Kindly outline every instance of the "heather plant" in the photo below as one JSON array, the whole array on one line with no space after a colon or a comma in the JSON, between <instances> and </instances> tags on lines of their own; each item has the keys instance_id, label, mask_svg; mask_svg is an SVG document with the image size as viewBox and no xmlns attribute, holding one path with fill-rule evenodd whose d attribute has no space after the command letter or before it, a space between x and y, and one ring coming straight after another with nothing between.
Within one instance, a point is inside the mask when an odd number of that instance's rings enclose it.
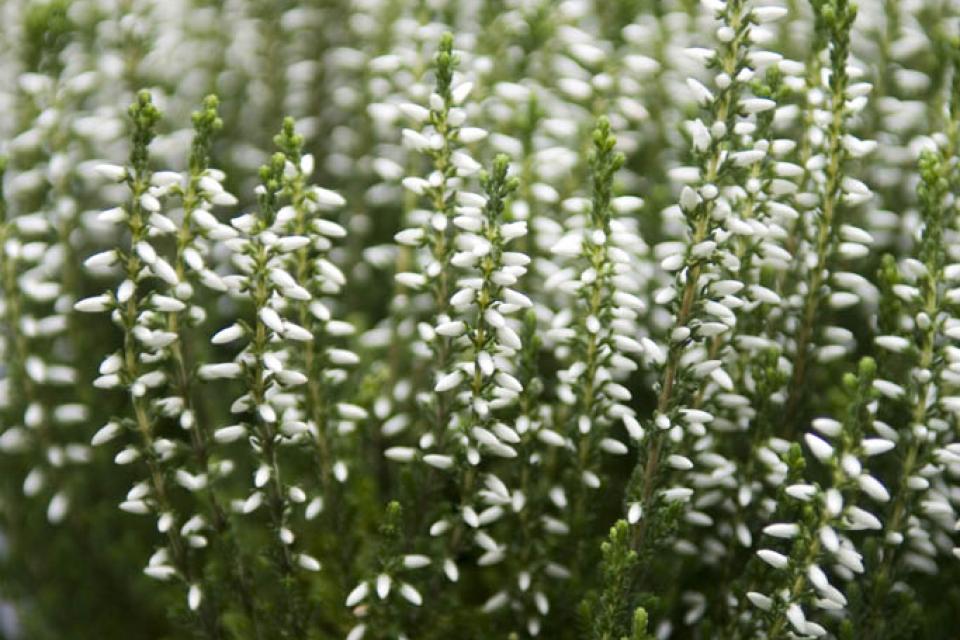
<instances>
[{"instance_id":1,"label":"heather plant","mask_svg":"<svg viewBox=\"0 0 960 640\"><path fill-rule=\"evenodd\" d=\"M951 638L960 605L960 320L960 172L960 7L953 1L573 0L360 1L8 0L0 12L0 639L153 638L253 639L588 638L596 640L820 638L883 640Z\"/></svg>"}]
</instances>

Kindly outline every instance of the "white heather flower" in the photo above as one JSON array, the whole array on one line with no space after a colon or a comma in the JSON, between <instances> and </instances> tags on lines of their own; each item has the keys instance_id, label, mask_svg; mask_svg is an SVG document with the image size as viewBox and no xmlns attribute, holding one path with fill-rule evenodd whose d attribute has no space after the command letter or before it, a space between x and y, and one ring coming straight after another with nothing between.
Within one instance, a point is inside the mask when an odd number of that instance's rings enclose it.
<instances>
[{"instance_id":1,"label":"white heather flower","mask_svg":"<svg viewBox=\"0 0 960 640\"><path fill-rule=\"evenodd\" d=\"M189 586L188 595L188 605L191 611L195 611L199 609L202 599L202 590L197 584L193 584Z\"/></svg>"},{"instance_id":2,"label":"white heather flower","mask_svg":"<svg viewBox=\"0 0 960 640\"><path fill-rule=\"evenodd\" d=\"M713 94L700 82L692 78L688 78L686 82L692 93L695 100L701 103L708 103L713 101Z\"/></svg>"},{"instance_id":3,"label":"white heather flower","mask_svg":"<svg viewBox=\"0 0 960 640\"><path fill-rule=\"evenodd\" d=\"M456 370L441 377L436 384L434 390L439 393L442 393L453 389L460 385L464 378L462 371Z\"/></svg>"},{"instance_id":4,"label":"white heather flower","mask_svg":"<svg viewBox=\"0 0 960 640\"><path fill-rule=\"evenodd\" d=\"M116 250L108 250L92 255L84 261L84 266L89 269L100 269L109 267L113 265L118 261L119 257Z\"/></svg>"},{"instance_id":5,"label":"white heather flower","mask_svg":"<svg viewBox=\"0 0 960 640\"><path fill-rule=\"evenodd\" d=\"M95 433L91 440L91 446L98 446L106 443L112 440L121 434L122 430L119 424L111 421L106 424Z\"/></svg>"},{"instance_id":6,"label":"white heather flower","mask_svg":"<svg viewBox=\"0 0 960 640\"><path fill-rule=\"evenodd\" d=\"M787 557L780 553L769 549L761 549L757 551L757 555L766 563L777 569L782 569L786 567L789 561Z\"/></svg>"},{"instance_id":7,"label":"white heather flower","mask_svg":"<svg viewBox=\"0 0 960 640\"><path fill-rule=\"evenodd\" d=\"M473 84L469 82L464 82L453 88L452 92L453 104L460 104L464 102L472 90L473 88Z\"/></svg>"},{"instance_id":8,"label":"white heather flower","mask_svg":"<svg viewBox=\"0 0 960 640\"><path fill-rule=\"evenodd\" d=\"M864 474L857 477L858 484L863 491L873 499L879 502L886 502L890 500L890 495L885 486L879 480L868 474Z\"/></svg>"},{"instance_id":9,"label":"white heather flower","mask_svg":"<svg viewBox=\"0 0 960 640\"><path fill-rule=\"evenodd\" d=\"M320 571L321 567L320 562L315 558L307 554L301 553L297 555L296 560L298 565L305 570L311 572L315 572Z\"/></svg>"},{"instance_id":10,"label":"white heather flower","mask_svg":"<svg viewBox=\"0 0 960 640\"><path fill-rule=\"evenodd\" d=\"M73 307L78 311L88 313L97 313L109 310L112 304L112 297L106 294L79 300Z\"/></svg>"},{"instance_id":11,"label":"white heather flower","mask_svg":"<svg viewBox=\"0 0 960 640\"><path fill-rule=\"evenodd\" d=\"M777 538L783 538L788 539L796 537L799 533L800 529L798 524L792 523L776 523L766 526L762 531L767 535Z\"/></svg>"},{"instance_id":12,"label":"white heather flower","mask_svg":"<svg viewBox=\"0 0 960 640\"><path fill-rule=\"evenodd\" d=\"M792 603L787 608L786 615L791 624L798 633L806 633L806 620L803 612L800 606L796 603Z\"/></svg>"},{"instance_id":13,"label":"white heather flower","mask_svg":"<svg viewBox=\"0 0 960 640\"><path fill-rule=\"evenodd\" d=\"M461 151L457 151L452 154L452 161L455 167L457 168L460 175L468 176L474 174L480 170L481 165L467 154Z\"/></svg>"},{"instance_id":14,"label":"white heather flower","mask_svg":"<svg viewBox=\"0 0 960 640\"><path fill-rule=\"evenodd\" d=\"M394 446L387 449L384 453L385 457L396 462L408 462L414 459L416 455L416 450L409 447Z\"/></svg>"},{"instance_id":15,"label":"white heather flower","mask_svg":"<svg viewBox=\"0 0 960 640\"><path fill-rule=\"evenodd\" d=\"M740 106L743 111L748 114L754 114L763 112L775 108L777 103L772 100L761 98L749 98L740 101Z\"/></svg>"},{"instance_id":16,"label":"white heather flower","mask_svg":"<svg viewBox=\"0 0 960 640\"><path fill-rule=\"evenodd\" d=\"M698 119L686 122L686 126L687 130L691 137L693 146L696 151L701 152L706 151L711 141L711 136L709 131L699 118Z\"/></svg>"},{"instance_id":17,"label":"white heather flower","mask_svg":"<svg viewBox=\"0 0 960 640\"><path fill-rule=\"evenodd\" d=\"M458 321L450 321L442 323L435 328L437 334L447 337L457 337L463 334L467 328L464 322L457 320Z\"/></svg>"},{"instance_id":18,"label":"white heather flower","mask_svg":"<svg viewBox=\"0 0 960 640\"><path fill-rule=\"evenodd\" d=\"M316 186L311 189L311 193L315 198L317 203L325 207L335 208L344 206L346 204L346 200L339 194L333 191ZM338 234L336 237L340 237Z\"/></svg>"},{"instance_id":19,"label":"white heather flower","mask_svg":"<svg viewBox=\"0 0 960 640\"><path fill-rule=\"evenodd\" d=\"M867 456L872 456L881 454L891 450L895 447L895 443L893 441L881 438L866 438L861 442L864 452Z\"/></svg>"},{"instance_id":20,"label":"white heather flower","mask_svg":"<svg viewBox=\"0 0 960 640\"><path fill-rule=\"evenodd\" d=\"M424 286L427 282L426 277L421 274L408 272L404 273L399 273L395 275L395 278L398 283L406 287L414 289L418 289Z\"/></svg>"},{"instance_id":21,"label":"white heather flower","mask_svg":"<svg viewBox=\"0 0 960 640\"><path fill-rule=\"evenodd\" d=\"M448 469L452 468L454 464L454 460L451 456L436 454L428 454L423 456L423 461L430 466L439 469Z\"/></svg>"},{"instance_id":22,"label":"white heather flower","mask_svg":"<svg viewBox=\"0 0 960 640\"><path fill-rule=\"evenodd\" d=\"M110 164L100 164L95 167L96 172L101 176L110 181L119 182L125 179L128 176L126 167Z\"/></svg>"},{"instance_id":23,"label":"white heather flower","mask_svg":"<svg viewBox=\"0 0 960 640\"><path fill-rule=\"evenodd\" d=\"M401 583L400 588L400 593L402 597L415 606L420 606L423 602L422 596L414 587L407 583Z\"/></svg>"},{"instance_id":24,"label":"white heather flower","mask_svg":"<svg viewBox=\"0 0 960 640\"><path fill-rule=\"evenodd\" d=\"M360 582L348 595L345 604L348 607L354 607L365 599L369 592L369 583L365 582Z\"/></svg>"},{"instance_id":25,"label":"white heather flower","mask_svg":"<svg viewBox=\"0 0 960 640\"><path fill-rule=\"evenodd\" d=\"M366 624L359 624L354 626L347 635L345 640L363 640L366 630Z\"/></svg>"},{"instance_id":26,"label":"white heather flower","mask_svg":"<svg viewBox=\"0 0 960 640\"><path fill-rule=\"evenodd\" d=\"M375 583L376 593L381 600L385 599L389 595L392 585L392 580L390 576L386 574L381 574L376 577Z\"/></svg>"},{"instance_id":27,"label":"white heather flower","mask_svg":"<svg viewBox=\"0 0 960 640\"><path fill-rule=\"evenodd\" d=\"M238 440L247 434L247 429L242 425L232 425L217 429L214 433L214 438L218 443L225 444Z\"/></svg>"},{"instance_id":28,"label":"white heather flower","mask_svg":"<svg viewBox=\"0 0 960 640\"><path fill-rule=\"evenodd\" d=\"M786 16L788 12L786 8L777 6L758 6L752 8L750 12L753 17L760 23L776 22Z\"/></svg>"},{"instance_id":29,"label":"white heather flower","mask_svg":"<svg viewBox=\"0 0 960 640\"><path fill-rule=\"evenodd\" d=\"M763 611L768 611L772 608L773 600L767 596L757 592L748 592L746 595L750 602Z\"/></svg>"},{"instance_id":30,"label":"white heather flower","mask_svg":"<svg viewBox=\"0 0 960 640\"><path fill-rule=\"evenodd\" d=\"M278 333L283 333L284 329L284 324L278 313L273 309L269 307L265 307L260 310L259 315L260 319L266 327Z\"/></svg>"},{"instance_id":31,"label":"white heather flower","mask_svg":"<svg viewBox=\"0 0 960 640\"><path fill-rule=\"evenodd\" d=\"M244 331L241 325L235 323L217 332L211 339L211 343L219 345L235 341L244 335Z\"/></svg>"},{"instance_id":32,"label":"white heather flower","mask_svg":"<svg viewBox=\"0 0 960 640\"><path fill-rule=\"evenodd\" d=\"M197 374L203 379L209 380L220 379L231 379L239 377L242 373L242 366L238 363L220 363L214 364L202 365Z\"/></svg>"},{"instance_id":33,"label":"white heather flower","mask_svg":"<svg viewBox=\"0 0 960 640\"><path fill-rule=\"evenodd\" d=\"M821 418L817 418L812 421L813 428L819 432L829 437L836 437L840 435L842 428L842 424L835 419L823 417Z\"/></svg>"},{"instance_id":34,"label":"white heather flower","mask_svg":"<svg viewBox=\"0 0 960 640\"><path fill-rule=\"evenodd\" d=\"M832 447L822 439L811 433L809 433L804 435L804 440L816 458L822 462L824 462L830 458L833 454L833 447Z\"/></svg>"},{"instance_id":35,"label":"white heather flower","mask_svg":"<svg viewBox=\"0 0 960 640\"><path fill-rule=\"evenodd\" d=\"M430 565L432 561L428 556L416 554L411 554L404 556L403 561L404 567L410 569L416 569L425 567Z\"/></svg>"},{"instance_id":36,"label":"white heather flower","mask_svg":"<svg viewBox=\"0 0 960 640\"><path fill-rule=\"evenodd\" d=\"M56 492L49 502L46 514L48 522L55 525L61 523L67 515L70 507L70 501L66 494L62 492Z\"/></svg>"},{"instance_id":37,"label":"white heather flower","mask_svg":"<svg viewBox=\"0 0 960 640\"><path fill-rule=\"evenodd\" d=\"M788 495L802 501L808 501L816 495L817 489L814 485L800 484L795 484L787 487L785 490Z\"/></svg>"},{"instance_id":38,"label":"white heather flower","mask_svg":"<svg viewBox=\"0 0 960 640\"><path fill-rule=\"evenodd\" d=\"M698 206L701 201L700 197L693 189L686 185L681 192L680 201L680 206L686 211L692 211Z\"/></svg>"}]
</instances>

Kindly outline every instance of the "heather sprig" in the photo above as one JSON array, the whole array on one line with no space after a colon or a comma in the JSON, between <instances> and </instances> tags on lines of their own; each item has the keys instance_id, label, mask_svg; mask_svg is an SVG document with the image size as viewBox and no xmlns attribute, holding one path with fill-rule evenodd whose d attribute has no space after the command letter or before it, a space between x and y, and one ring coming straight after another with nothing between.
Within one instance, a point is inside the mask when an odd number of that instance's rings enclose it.
<instances>
[{"instance_id":1,"label":"heather sprig","mask_svg":"<svg viewBox=\"0 0 960 640\"><path fill-rule=\"evenodd\" d=\"M214 431L210 407L204 402L197 368L208 353L204 347L205 337L200 330L208 315L207 309L195 303L198 290L218 294L227 290L227 284L208 265L212 243L218 239L234 237L235 231L221 224L210 210L216 207L236 205L237 199L223 188L224 173L210 166L210 155L213 139L222 126L218 111L218 99L211 95L204 99L201 110L193 112L194 135L191 143L186 177L175 171L153 176L153 182L164 186L171 197L180 197L183 215L177 222L161 212L150 213L152 236L175 236L171 263L177 275L177 285L167 282L161 290L159 326L177 337L156 361L166 364L171 395L162 399L162 412L187 433L183 449L190 451L192 465L185 460L175 474L178 483L198 497L197 513L189 519L189 530L212 539L214 549L220 556L238 601L258 638L261 631L247 560L237 547L236 535L222 485L234 463L231 459L217 455L214 448L221 439ZM111 432L100 432L99 445L111 436Z\"/></svg>"},{"instance_id":2,"label":"heather sprig","mask_svg":"<svg viewBox=\"0 0 960 640\"><path fill-rule=\"evenodd\" d=\"M394 633L404 633L399 623L404 617L397 614L396 605L420 607L423 603L423 596L415 587L403 579L414 576L417 570L430 566L432 561L427 555L405 552L402 527L402 510L398 502L393 501L388 504L378 532L379 551L377 561L379 565L377 574L356 584L346 597L345 605L352 609L358 620L346 636L351 640L360 640L364 638L389 638Z\"/></svg>"},{"instance_id":3,"label":"heather sprig","mask_svg":"<svg viewBox=\"0 0 960 640\"><path fill-rule=\"evenodd\" d=\"M858 139L847 130L850 116L863 109L866 98L862 94L870 85L850 85L850 32L858 10L846 0L813 3L818 19L817 28L823 31L829 58L829 72L827 85L809 89L825 102L825 110L814 108L812 129L809 134L815 149L820 149L805 162L816 187L817 203L802 220L799 228L809 243L799 248L800 256L812 256L802 273L803 285L797 292L804 298L797 321L791 379L785 409L787 416L786 435L792 435L793 421L797 420L805 382L812 364L814 333L827 309L844 309L860 302L857 279L834 275L831 282L827 276L838 270L836 261L857 259L868 252L867 246L872 240L869 234L854 225L845 224L844 211L870 200L872 193L865 183L844 172L847 160L865 155L874 148L870 142ZM834 349L819 349L818 358L822 361L832 358L834 352L844 354L841 346ZM808 261L804 257L800 264L806 265Z\"/></svg>"},{"instance_id":4,"label":"heather sprig","mask_svg":"<svg viewBox=\"0 0 960 640\"><path fill-rule=\"evenodd\" d=\"M720 25L716 31L717 48L704 54L708 69L716 70L716 94L693 77L686 81L698 103L704 106L706 122L698 119L686 122L694 165L677 172L688 184L682 185L678 209L686 224L684 241L660 245L660 268L673 275L673 281L654 295L656 304L670 304L674 316L667 334L667 347L647 350L660 373L656 405L644 447L628 488L628 495L636 504L635 545L651 547L645 539L650 521L656 522L654 503L687 502L694 491L682 484L663 489L669 474L661 472L661 463L679 472L689 471L695 465L683 451L671 452L684 438L685 426L696 432L712 416L707 412L686 406L693 400L692 387L707 376L722 376L719 361L707 359L701 345L728 331L737 322L732 310L707 298L703 277L714 265L737 263L724 245L728 236L718 224L732 211L720 191L736 163L724 162L737 149L736 128L739 113L749 116L774 108L776 104L769 99L745 97L750 34L753 23L749 9L740 1L715 6ZM753 150L744 157L752 162ZM713 295L723 295L722 288Z\"/></svg>"},{"instance_id":5,"label":"heather sprig","mask_svg":"<svg viewBox=\"0 0 960 640\"><path fill-rule=\"evenodd\" d=\"M848 581L865 571L863 557L846 531L875 531L884 528L876 514L858 505L865 496L882 505L891 498L886 489L864 466L868 458L889 450L892 443L881 438L868 438L874 427L877 392L875 388L876 364L870 357L860 361L857 374L845 375L844 386L851 399L842 421L823 416L813 420L813 431L804 435L804 442L815 460L826 467L826 480L822 483L796 482L785 487L783 499L788 505L780 505L771 522L764 527L757 556L775 572L763 591L749 590L745 596L760 612L760 626L768 637L778 637L790 626L797 634L818 637L826 636L826 626L811 619L813 608L829 611L842 611L848 600L830 579ZM776 551L777 540L790 541L789 553Z\"/></svg>"},{"instance_id":6,"label":"heather sprig","mask_svg":"<svg viewBox=\"0 0 960 640\"><path fill-rule=\"evenodd\" d=\"M460 300L454 296L456 266L452 261L456 250L457 228L454 223L458 206L476 207L478 195L467 192L459 194L463 180L479 172L480 164L461 148L464 143L481 139L487 134L484 130L465 126L466 112L462 105L473 87L470 82L462 81L454 87L455 70L460 59L453 49L453 35L443 34L434 59L435 87L429 98L429 108L409 103L402 107L422 130L403 129L404 145L430 159L430 171L427 178L409 176L403 179L403 187L427 203L428 209L414 209L409 215L420 224L400 231L394 238L400 246L395 282L404 289L414 291L427 290L427 299L402 294L395 298L394 305L412 305L418 313L400 312L397 317L408 316L411 322L424 322L416 327L424 345L412 352L419 358L426 352L432 356L437 372L426 372L413 367L414 380L428 391L415 399L418 409L428 420L434 441L442 438L451 414L451 405L448 391L453 385L448 384L463 374L450 370L455 352L451 338L437 333L430 324L449 321L451 308ZM417 270L404 271L408 263Z\"/></svg>"},{"instance_id":7,"label":"heather sprig","mask_svg":"<svg viewBox=\"0 0 960 640\"><path fill-rule=\"evenodd\" d=\"M950 137L945 147L921 153L918 192L922 222L916 254L885 274L892 282L886 290L897 300L895 332L876 336L875 344L886 353L890 369L887 379L877 381L888 411L892 419L905 419L905 429L883 424L888 437L894 439L902 461L898 467L883 540L874 558L878 568L867 582L861 614L864 625L883 638L883 630L877 629L869 616L885 608L894 595L897 576L908 570L936 570L936 555L956 548L956 543L948 543L948 550L930 544L930 534L916 526L920 519L930 519L932 527L951 532L956 518L938 478L944 465L954 465L957 446L951 429L955 416L955 382L951 374L952 306L949 274L954 268L943 239L952 227L951 216L955 207L950 189L955 170L952 160L956 152ZM957 125L951 124L951 134Z\"/></svg>"},{"instance_id":8,"label":"heather sprig","mask_svg":"<svg viewBox=\"0 0 960 640\"><path fill-rule=\"evenodd\" d=\"M287 118L275 141L293 166L293 171L284 174L284 190L291 203L279 211L290 233L297 237L309 238L310 242L296 250L286 269L279 266L271 270L271 279L278 283L304 283L288 285L288 295L295 300L299 325L310 333L302 335L305 343L301 362L307 379L303 403L304 416L307 420L305 433L314 450L318 476L325 495L331 496L331 481L343 482L348 474L344 461L337 459L333 442L335 418L352 421L365 419L365 410L348 402L337 402L350 399L339 389L349 378L348 368L360 360L354 352L337 346L338 341L352 335L355 331L351 324L334 318L331 301L346 285L346 276L330 259L333 240L345 237L348 233L341 225L323 217L323 213L343 206L346 202L338 193L308 183L314 168L314 157L303 153L303 137L295 133L293 119Z\"/></svg>"},{"instance_id":9,"label":"heather sprig","mask_svg":"<svg viewBox=\"0 0 960 640\"><path fill-rule=\"evenodd\" d=\"M633 608L633 599L635 588L635 577L639 564L639 559L636 551L632 549L631 537L629 524L621 519L611 528L609 539L602 544L601 549L603 557L604 589L598 600L584 603L584 609L591 617L591 630L590 637L599 640L611 640L630 637L634 640L646 640L651 637L647 633L647 613L642 607Z\"/></svg>"},{"instance_id":10,"label":"heather sprig","mask_svg":"<svg viewBox=\"0 0 960 640\"><path fill-rule=\"evenodd\" d=\"M510 316L531 305L527 297L511 288L525 272L525 255L508 250L507 244L524 236L526 229L525 222L504 223L503 218L508 197L517 189L517 179L508 175L507 157L497 156L490 172L481 176L483 195L461 191L462 204L452 222L457 227L456 246L460 250L451 257L451 264L464 271L450 300L452 315L440 314L438 325L429 329L439 339L450 339L454 370L440 377L433 390L438 394L454 393L449 426L420 440L421 453L406 447L392 447L385 452L388 458L405 463L419 457L426 466L456 478L457 501L439 511L440 517L431 524L430 534L444 541L442 555L436 560L450 582L458 582L460 571L455 560L470 540L483 551L476 561L480 567L501 563L507 548L481 529L500 519L511 502L516 510L523 509L522 496L512 496L511 491L492 471L482 480L486 490L479 490L481 467L484 457L512 459L518 455L514 445L521 441L516 429L498 419L497 413L514 406L523 388L515 376L517 354L523 346Z\"/></svg>"},{"instance_id":11,"label":"heather sprig","mask_svg":"<svg viewBox=\"0 0 960 640\"><path fill-rule=\"evenodd\" d=\"M144 573L158 580L176 579L186 586L188 608L195 613L203 637L218 638L222 635L216 603L204 596L204 577L197 558L207 541L174 506L174 481L190 490L206 485L206 474L194 475L174 466L179 444L161 434L159 423L167 413L167 403L156 395L166 388L170 378L161 366L169 347L180 337L162 322L163 312L184 307L180 300L149 291L153 279L173 288L182 283L180 277L168 261L156 252L150 231L154 225L150 217L160 213L167 188L150 167L150 150L161 115L148 92L142 91L127 111L132 125L129 165L100 165L97 170L106 179L125 184L129 192L129 202L99 214L103 220L125 225L129 236L129 247L98 254L86 260L87 267L120 266L124 279L116 290L76 302L77 311L92 313L108 311L123 333L122 349L104 358L94 385L102 389L121 388L129 396L130 412L107 423L94 436L94 444L105 443L124 431L130 431L132 440L113 458L117 465L144 463L146 478L132 487L119 508L131 514L155 514L158 531L166 537L166 544L152 555Z\"/></svg>"},{"instance_id":12,"label":"heather sprig","mask_svg":"<svg viewBox=\"0 0 960 640\"><path fill-rule=\"evenodd\" d=\"M638 368L636 358L645 348L634 336L637 313L646 307L638 295L638 283L632 270L633 252L642 247L642 242L616 215L613 204L614 179L625 158L615 150L616 140L607 119L601 117L594 131L591 161L591 199L581 217L582 224L552 247L553 254L575 258L569 268L571 279L563 285L575 296L576 304L571 324L566 330L569 340L569 366L558 374L561 384L557 392L571 407L565 434L573 444L576 467L569 487L572 497L571 526L574 533L585 526L586 508L591 492L601 489L600 454L624 455L629 451L611 427L622 420L631 439L640 441L643 433L629 404L632 394L620 381Z\"/></svg>"},{"instance_id":13,"label":"heather sprig","mask_svg":"<svg viewBox=\"0 0 960 640\"><path fill-rule=\"evenodd\" d=\"M292 348L313 337L307 329L283 316L293 313L288 301L297 299L301 286L296 281L274 277L275 269L282 267L287 255L309 244L309 238L285 233L286 221L281 208L285 175L291 160L282 152L276 152L260 170L261 185L258 189L258 210L233 219L230 224L240 232L233 244L233 262L241 272L229 282L235 293L248 299L252 308L252 318L244 322L237 338L246 338L246 346L233 362L201 366L200 376L207 379L243 379L245 391L231 406L231 413L242 415L242 421L228 432L219 429L220 441L236 439L248 435L251 456L255 462L252 490L239 506L242 514L251 515L263 508L270 541L267 553L275 567L284 595L283 607L277 612L281 633L299 638L305 631L307 605L301 573L320 571L320 563L310 555L296 549L303 541L294 521L296 506L308 500L303 488L284 476L285 460L293 455L293 449L287 445L298 434L300 425L291 409L295 407L298 391L308 380L292 359Z\"/></svg>"}]
</instances>

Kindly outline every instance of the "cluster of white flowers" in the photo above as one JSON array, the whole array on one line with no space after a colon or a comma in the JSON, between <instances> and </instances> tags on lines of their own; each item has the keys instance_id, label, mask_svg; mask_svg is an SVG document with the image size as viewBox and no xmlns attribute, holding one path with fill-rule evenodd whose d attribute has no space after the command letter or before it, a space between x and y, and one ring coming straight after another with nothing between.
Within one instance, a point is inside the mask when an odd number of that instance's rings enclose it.
<instances>
[{"instance_id":1,"label":"cluster of white flowers","mask_svg":"<svg viewBox=\"0 0 960 640\"><path fill-rule=\"evenodd\" d=\"M159 114L148 93L141 93L131 109L136 141L128 166L100 164L96 171L106 180L125 184L129 190L129 203L103 211L99 216L102 221L127 227L130 246L100 252L87 258L84 266L96 272L118 267L124 278L115 290L77 301L75 309L85 313L110 312L111 318L125 333L122 347L102 360L93 387L105 390L121 388L129 395L132 410L129 417L113 418L93 434L92 443L100 446L120 436L126 430L137 433L113 458L117 465L129 465L143 459L146 468L145 479L133 484L119 508L131 514L154 514L158 530L168 542L152 555L145 573L161 581L176 576L187 585L189 609L199 610L203 596L202 579L191 551L207 547L207 522L201 514L180 517L173 504L173 481L191 493L208 487L208 469L179 468L176 459L185 444L159 434L158 423L162 418L174 418L185 431L196 434L196 418L189 399L176 379L184 375L183 366L178 322L190 318L195 322L203 320L204 310L199 307L188 308L194 291L180 263L178 269L156 249L157 239L177 232L178 227L167 214L173 197L183 192L183 176L176 172L152 172L147 149L153 137ZM186 191L181 237L190 239L190 216L198 211L205 200L196 191L194 180ZM183 250L199 254L187 241ZM204 177L221 191L218 181Z\"/></svg>"},{"instance_id":2,"label":"cluster of white flowers","mask_svg":"<svg viewBox=\"0 0 960 640\"><path fill-rule=\"evenodd\" d=\"M256 464L251 491L246 497L235 499L234 508L245 514L253 514L263 507L267 511L280 571L286 577L298 567L308 571L319 571L320 563L310 555L296 551L298 543L293 520L296 506L307 502L304 512L309 516L313 503L302 488L282 475L283 447L308 428L300 419L298 391L308 380L293 359L295 346L314 339L308 328L289 319L293 311L292 301L310 300L310 294L285 268L291 254L310 245L312 238L290 232L298 213L294 208L280 208L285 177L303 172L309 158L301 159L299 172L283 153L275 153L261 172L262 184L258 188L259 210L233 218L229 224L238 232L237 237L227 240L232 263L240 272L225 279L231 294L251 302L252 317L242 324L238 322L219 331L211 341L220 344L242 339L247 342L232 362L201 365L199 376L207 380L241 378L245 380L244 393L232 402L231 413L247 416L237 424L216 430L215 438L222 443L247 437Z\"/></svg>"},{"instance_id":3,"label":"cluster of white flowers","mask_svg":"<svg viewBox=\"0 0 960 640\"><path fill-rule=\"evenodd\" d=\"M0 438L0 450L12 455L26 454L32 460L22 480L22 491L29 498L46 501L47 520L55 525L65 518L71 506L69 484L63 481L63 470L70 465L89 462L90 450L77 436L75 426L90 420L86 393L73 362L74 352L51 349L71 333L70 305L76 298L79 281L70 267L77 259L71 236L79 227L80 205L72 183L80 178L78 164L83 158L85 137L76 131L80 114L75 111L91 89L91 77L75 78L65 71L63 79L52 72L23 74L17 79L20 91L17 104L25 125L9 143L10 168L17 173L7 186L8 203L3 203L2 266L3 290L18 293L3 298L3 315L9 331L4 337L3 351L11 355L10 364L20 368L19 375L5 377L0 384L0 403L9 423Z\"/></svg>"},{"instance_id":4,"label":"cluster of white flowers","mask_svg":"<svg viewBox=\"0 0 960 640\"><path fill-rule=\"evenodd\" d=\"M586 0L280 2L175 0L11 0L0 7L0 603L13 600L25 622L7 628L0 605L0 635L44 638L67 627L57 616L72 586L41 588L70 552L144 611L123 624L167 624L208 640L286 638L556 637L637 638L934 637L956 603L949 588L958 575L960 488L960 292L960 168L960 6L955 2L728 0L592 3ZM111 618L97 587L82 597L91 618ZM170 597L141 602L141 571ZM95 538L122 529L115 544Z\"/></svg>"},{"instance_id":5,"label":"cluster of white flowers","mask_svg":"<svg viewBox=\"0 0 960 640\"><path fill-rule=\"evenodd\" d=\"M762 613L760 626L771 637L777 637L788 626L801 637L822 637L827 634L826 627L811 619L814 608L836 615L844 610L848 601L842 590L833 584L823 567L828 566L838 584L848 583L865 572L864 559L846 532L881 530L883 525L874 513L858 505L863 495L882 505L890 500L888 490L863 465L868 458L892 450L894 443L881 437L866 437L874 428L877 402L873 399L876 365L868 358L860 364L859 379L851 374L846 383L853 395L845 422L823 416L812 421L813 431L804 436L805 445L817 461L827 467L830 480L823 486L796 478L799 469L790 470L791 456L786 454L780 464L787 468L781 481L783 495L771 523L763 527L757 556L777 572L767 593L752 591L746 592L746 599ZM793 541L799 538L802 542L784 554L773 548L778 540Z\"/></svg>"}]
</instances>

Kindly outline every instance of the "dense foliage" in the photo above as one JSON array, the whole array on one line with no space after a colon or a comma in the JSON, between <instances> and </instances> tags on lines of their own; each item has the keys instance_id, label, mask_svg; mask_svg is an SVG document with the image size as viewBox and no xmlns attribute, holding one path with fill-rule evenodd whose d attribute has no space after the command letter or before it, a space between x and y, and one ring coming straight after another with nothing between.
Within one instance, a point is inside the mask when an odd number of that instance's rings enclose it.
<instances>
[{"instance_id":1,"label":"dense foliage","mask_svg":"<svg viewBox=\"0 0 960 640\"><path fill-rule=\"evenodd\" d=\"M0 6L0 634L6 640L167 638L256 639L589 638L595 640L818 638L881 640L948 637L960 611L960 165L960 3L949 0L649 0L6 0Z\"/></svg>"}]
</instances>

